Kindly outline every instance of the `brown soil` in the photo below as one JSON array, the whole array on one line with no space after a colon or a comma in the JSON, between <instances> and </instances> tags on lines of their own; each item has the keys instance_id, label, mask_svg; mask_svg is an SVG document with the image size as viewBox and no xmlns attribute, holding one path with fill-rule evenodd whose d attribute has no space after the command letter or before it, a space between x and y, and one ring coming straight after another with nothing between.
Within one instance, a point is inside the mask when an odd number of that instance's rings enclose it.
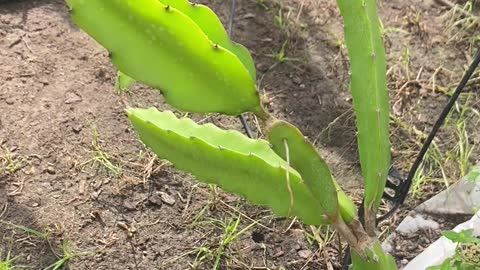
<instances>
[{"instance_id":1,"label":"brown soil","mask_svg":"<svg viewBox=\"0 0 480 270\"><path fill-rule=\"evenodd\" d=\"M220 269L326 269L326 260L335 267L339 267L340 253L335 236L330 239L333 244L322 252L310 236L311 231L297 222L273 217L268 210L246 204L243 200L212 187L198 184L191 176L174 170L170 165L155 160L138 140L123 113L125 106L168 108L157 91L138 85L129 93L117 95L114 89L115 71L103 49L71 23L67 8L61 0L39 0L35 1L0 1L0 186L0 258L8 252L17 257L16 263L29 269L42 269L57 261L62 252L62 242L68 243L78 256L69 261L68 269L212 269L228 223L241 217L240 230L258 221L222 252ZM236 15L234 39L250 49L256 61L261 80L260 89L265 95L266 107L276 115L297 125L318 147L333 169L335 176L356 198L360 198L361 179L356 153L354 119L348 92L348 63L344 48L338 45L342 39L341 20L333 1L311 0L265 1L266 9L254 1L241 0ZM381 1L381 15L387 32L386 41L389 58L389 75L393 110L397 117L420 131L428 130L448 96L432 87L429 80L435 74L435 82L450 89L458 80L471 56L469 43L451 39L452 31L446 31L449 20L447 9L431 1ZM392 134L394 161L403 169L408 168L418 148L416 135L395 125ZM241 129L236 120L215 116L206 118L196 115L195 119L213 122L225 128ZM211 0L209 4L223 19L228 18L229 2ZM451 149L454 130L445 129L439 142L441 149ZM14 224L49 233L48 241L28 234ZM291 59L274 67L275 55L286 41L285 54ZM99 151L106 153L113 166L109 169L93 160ZM281 9L286 26L282 28L274 23ZM422 190L429 194L442 187L435 184ZM468 128L476 131L476 122ZM478 109L475 101L469 105ZM452 169L450 176L458 172Z\"/></svg>"}]
</instances>

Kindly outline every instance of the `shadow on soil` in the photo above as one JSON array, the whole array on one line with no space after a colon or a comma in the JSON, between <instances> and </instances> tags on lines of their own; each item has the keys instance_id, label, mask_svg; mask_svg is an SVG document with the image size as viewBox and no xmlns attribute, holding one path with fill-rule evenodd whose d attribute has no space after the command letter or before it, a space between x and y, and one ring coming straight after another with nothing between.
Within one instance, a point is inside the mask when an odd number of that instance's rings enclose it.
<instances>
[{"instance_id":1,"label":"shadow on soil","mask_svg":"<svg viewBox=\"0 0 480 270\"><path fill-rule=\"evenodd\" d=\"M37 225L32 213L32 210L21 204L16 203L13 196L7 196L7 184L9 179L9 175L4 175L0 177L0 260L5 260L10 254L14 254L16 267L20 265L29 269L41 269L54 263L59 260L52 251L47 241L31 234L27 233L24 229L36 230L34 231L43 232Z\"/></svg>"},{"instance_id":2,"label":"shadow on soil","mask_svg":"<svg viewBox=\"0 0 480 270\"><path fill-rule=\"evenodd\" d=\"M68 8L63 0L58 0L0 0L0 15L11 14L20 19L16 19L8 22L3 22L7 26L5 30L16 28L24 29L29 19L29 12L30 10L38 7L45 6L53 13L60 13L65 20L65 23L72 25L71 21L69 19L69 13L67 12ZM64 9L60 9L57 7L64 5ZM18 14L23 14L20 16L16 16Z\"/></svg>"},{"instance_id":3,"label":"shadow on soil","mask_svg":"<svg viewBox=\"0 0 480 270\"><path fill-rule=\"evenodd\" d=\"M8 195L8 188L13 180L13 174L4 174L0 173L0 260L5 260L10 254L16 258L14 265L28 269L42 269L60 260L58 259L53 252L51 247L46 239L41 239L24 230L28 229L40 232L44 232L39 227L33 213L32 208L20 203L16 202L15 197ZM0 23L0 30L10 31L12 29L24 29L29 19L29 11L34 8L42 6L47 6L52 12L56 12L64 14L65 22L68 23L68 11L58 9L59 3L63 3L63 1L39 0L41 1L13 0L0 0L0 15L6 15L6 19ZM0 139L2 136L2 128L0 124ZM11 14L13 19L8 19Z\"/></svg>"}]
</instances>

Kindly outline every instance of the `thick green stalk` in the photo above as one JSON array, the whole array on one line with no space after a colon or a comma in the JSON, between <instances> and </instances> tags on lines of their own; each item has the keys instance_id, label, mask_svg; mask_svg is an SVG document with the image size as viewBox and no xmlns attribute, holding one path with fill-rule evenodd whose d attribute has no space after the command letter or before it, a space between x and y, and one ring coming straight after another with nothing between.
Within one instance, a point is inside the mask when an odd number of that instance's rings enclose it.
<instances>
[{"instance_id":1,"label":"thick green stalk","mask_svg":"<svg viewBox=\"0 0 480 270\"><path fill-rule=\"evenodd\" d=\"M302 133L295 127L287 122L277 120L272 118L271 122L267 124L267 128L266 133L274 151L285 160L290 160L290 165L300 173L305 184L318 202L318 204L328 217L332 219L339 215L339 209L337 191L337 187L330 171L327 165L310 142L306 140Z\"/></svg>"},{"instance_id":2,"label":"thick green stalk","mask_svg":"<svg viewBox=\"0 0 480 270\"><path fill-rule=\"evenodd\" d=\"M363 256L359 256L357 252L353 251L352 254L352 265L350 270L396 270L397 268L395 261L392 256L384 252L379 242L378 241L373 244L373 248L366 251Z\"/></svg>"},{"instance_id":3,"label":"thick green stalk","mask_svg":"<svg viewBox=\"0 0 480 270\"><path fill-rule=\"evenodd\" d=\"M357 137L360 159L365 186L365 207L366 229L370 235L374 235L376 211L381 201L387 177L390 161L389 122L389 111L388 92L386 80L386 61L380 22L377 13L375 0L336 0L344 20L345 38L351 65L351 89L357 124Z\"/></svg>"},{"instance_id":4,"label":"thick green stalk","mask_svg":"<svg viewBox=\"0 0 480 270\"><path fill-rule=\"evenodd\" d=\"M314 197L319 207L332 225L349 244L358 252L362 252L362 246L368 246L370 239L359 224L356 208L351 200L341 189L333 177L328 166L311 143L309 142L297 128L286 122L278 120L274 118L270 118L266 124L266 132L268 139L271 144L273 149L279 156L288 161L289 165L300 174L304 183Z\"/></svg>"}]
</instances>

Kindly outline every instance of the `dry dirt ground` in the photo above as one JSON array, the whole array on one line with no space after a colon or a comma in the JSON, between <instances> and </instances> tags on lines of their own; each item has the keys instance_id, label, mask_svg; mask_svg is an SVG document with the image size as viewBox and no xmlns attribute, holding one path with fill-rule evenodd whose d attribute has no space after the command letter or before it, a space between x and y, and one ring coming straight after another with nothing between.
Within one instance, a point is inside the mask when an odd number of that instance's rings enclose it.
<instances>
[{"instance_id":1,"label":"dry dirt ground","mask_svg":"<svg viewBox=\"0 0 480 270\"><path fill-rule=\"evenodd\" d=\"M44 269L66 257L66 269L217 269L327 269L327 265L338 268L342 252L336 235L322 227L317 239L311 229L298 222L274 217L268 210L248 205L241 199L213 187L199 184L191 176L177 171L168 164L157 160L138 140L123 112L126 106L168 108L157 91L138 85L129 93L115 93L115 71L103 49L71 23L67 7L61 0L4 1L0 3L0 258L16 257L14 264L29 269ZM251 49L260 77L259 87L265 98L265 106L275 114L296 124L319 148L333 169L335 176L356 199L361 198L361 181L356 153L354 119L348 89L348 60L343 47L341 21L334 1L320 0L257 1L239 0L235 22L234 39ZM404 171L411 165L422 140L468 64L479 39L474 16L458 12L432 1L393 0L378 2L385 29L392 108L392 150L395 164ZM437 150L431 152L422 177L417 178L412 204L445 187L442 171L448 181L455 181L471 163L477 163L478 80L474 80L462 97L436 143ZM236 119L194 115L196 120L213 122L225 128L240 128ZM206 1L225 21L228 15L229 1ZM420 251L406 248L396 256L400 265ZM399 218L395 217L379 227L385 234Z\"/></svg>"}]
</instances>

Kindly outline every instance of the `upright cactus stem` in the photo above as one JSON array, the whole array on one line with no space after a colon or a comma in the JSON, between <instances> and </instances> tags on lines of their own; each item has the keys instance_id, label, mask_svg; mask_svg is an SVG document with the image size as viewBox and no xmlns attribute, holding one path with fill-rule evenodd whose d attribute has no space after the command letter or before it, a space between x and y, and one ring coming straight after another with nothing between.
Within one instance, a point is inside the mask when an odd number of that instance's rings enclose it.
<instances>
[{"instance_id":1,"label":"upright cactus stem","mask_svg":"<svg viewBox=\"0 0 480 270\"><path fill-rule=\"evenodd\" d=\"M390 161L389 120L389 111L388 92L386 78L386 69L385 52L380 21L378 17L375 0L336 0L344 20L345 40L350 60L351 70L351 81L350 85L356 117L358 133L357 137L361 167L365 185L365 217L366 229L370 236L374 236L376 212L379 206L385 185Z\"/></svg>"}]
</instances>

